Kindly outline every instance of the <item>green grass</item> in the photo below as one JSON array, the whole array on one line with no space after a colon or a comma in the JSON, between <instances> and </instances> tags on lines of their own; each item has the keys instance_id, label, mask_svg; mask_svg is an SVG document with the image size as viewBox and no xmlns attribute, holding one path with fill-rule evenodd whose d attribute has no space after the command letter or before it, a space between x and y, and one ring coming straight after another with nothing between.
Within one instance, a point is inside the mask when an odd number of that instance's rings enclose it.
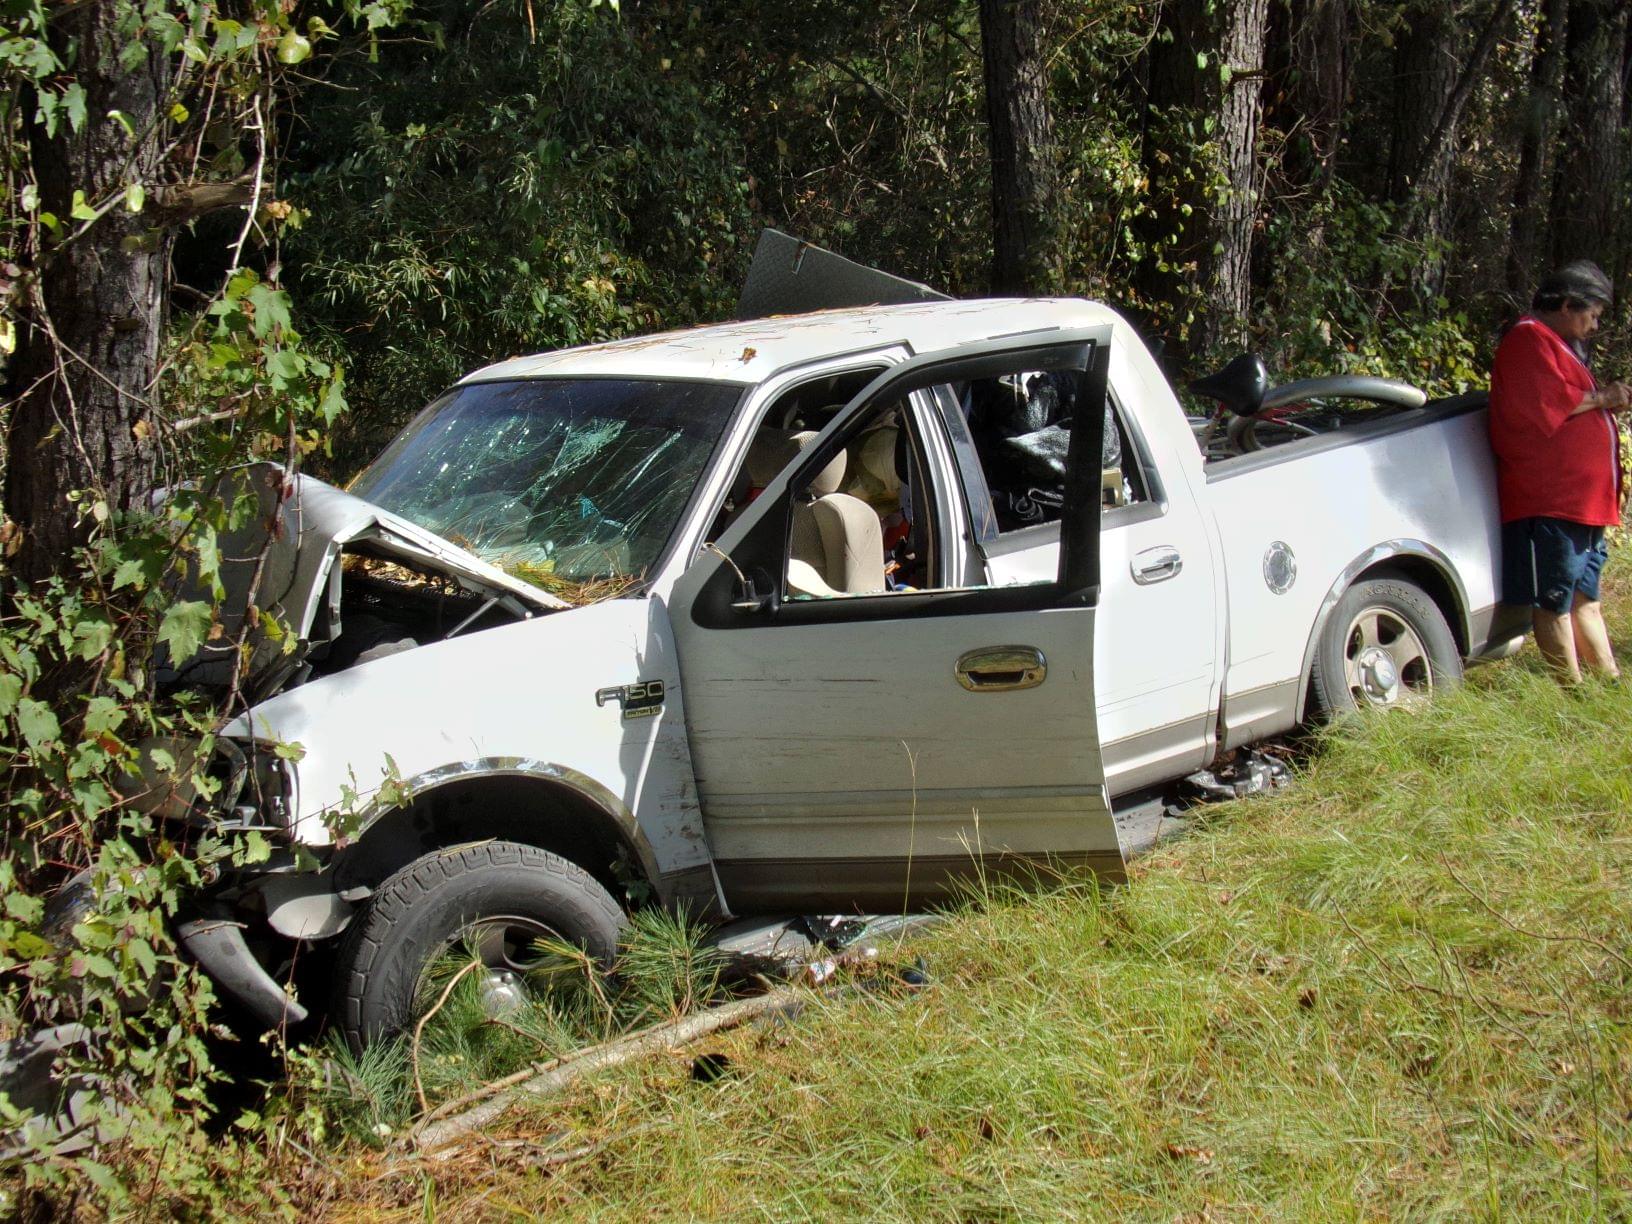
<instances>
[{"instance_id":1,"label":"green grass","mask_svg":"<svg viewBox=\"0 0 1632 1224\"><path fill-rule=\"evenodd\" d=\"M1612 1217L1632 1214L1632 883L1632 689L1591 686L1566 694L1524 662L1476 671L1466 687L1422 711L1354 721L1330 733L1297 787L1281 796L1216 807L1195 834L1140 863L1124 889L1065 883L1041 894L990 893L936 933L915 938L935 981L906 999L854 993L816 1001L793 1024L740 1032L706 1046L728 1052L734 1072L712 1085L690 1081L688 1053L610 1074L508 1126L512 1146L382 1181L352 1209L420 1212L428 1195L453 1217L552 1212L564 1218L1029 1219ZM593 1156L539 1170L528 1157L592 1145Z\"/></svg>"},{"instance_id":2,"label":"green grass","mask_svg":"<svg viewBox=\"0 0 1632 1224\"><path fill-rule=\"evenodd\" d=\"M331 1122L352 1139L377 1146L407 1130L421 1111L421 1098L432 1109L532 1063L543 1062L636 1029L682 1016L725 998L722 956L703 945L704 928L657 909L636 912L623 938L611 979L573 946L539 947L541 965L532 975L532 1000L513 1012L494 1018L485 1009L476 972L464 972L472 963L469 951L448 954L432 965L422 985L427 1020L421 1032L371 1046L358 1057L337 1034L328 1040L325 1054L303 1060L312 1070L306 1085Z\"/></svg>"}]
</instances>

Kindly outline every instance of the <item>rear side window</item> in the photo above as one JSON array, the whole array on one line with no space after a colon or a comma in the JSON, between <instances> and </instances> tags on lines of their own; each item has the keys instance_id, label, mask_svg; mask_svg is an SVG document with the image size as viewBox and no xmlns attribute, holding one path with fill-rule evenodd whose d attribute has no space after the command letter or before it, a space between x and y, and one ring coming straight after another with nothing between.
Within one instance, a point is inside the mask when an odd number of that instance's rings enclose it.
<instances>
[{"instance_id":1,"label":"rear side window","mask_svg":"<svg viewBox=\"0 0 1632 1224\"><path fill-rule=\"evenodd\" d=\"M974 537L980 541L1058 520L1064 503L1067 458L1075 410L1075 378L1055 373L1037 372L939 387L937 397L958 461L970 505ZM1106 403L1101 496L1105 507L1112 508L1149 500L1149 493L1130 435L1118 410Z\"/></svg>"}]
</instances>

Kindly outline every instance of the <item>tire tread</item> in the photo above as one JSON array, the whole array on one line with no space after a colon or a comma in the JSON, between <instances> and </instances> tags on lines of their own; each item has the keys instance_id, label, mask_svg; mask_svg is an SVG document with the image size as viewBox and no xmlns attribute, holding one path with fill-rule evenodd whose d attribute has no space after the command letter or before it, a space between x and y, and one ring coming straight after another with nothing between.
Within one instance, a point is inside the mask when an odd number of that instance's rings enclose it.
<instances>
[{"instance_id":1,"label":"tire tread","mask_svg":"<svg viewBox=\"0 0 1632 1224\"><path fill-rule=\"evenodd\" d=\"M363 914L354 921L339 960L343 967L337 985L337 1011L343 1032L355 1051L382 1033L371 1031L367 1003L381 976L404 967L381 955L387 950L390 935L421 905L430 902L441 889L453 886L474 872L520 868L539 871L552 878L564 908L576 911L583 927L614 938L626 919L622 910L598 880L576 864L548 851L514 842L492 841L450 847L432 852L401 868L377 889Z\"/></svg>"}]
</instances>

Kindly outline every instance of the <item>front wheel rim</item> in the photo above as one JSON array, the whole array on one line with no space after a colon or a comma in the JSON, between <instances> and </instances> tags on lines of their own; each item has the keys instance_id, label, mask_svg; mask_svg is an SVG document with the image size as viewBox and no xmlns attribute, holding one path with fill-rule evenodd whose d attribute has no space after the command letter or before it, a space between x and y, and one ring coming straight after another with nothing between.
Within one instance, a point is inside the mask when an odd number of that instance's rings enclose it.
<instances>
[{"instance_id":1,"label":"front wheel rim","mask_svg":"<svg viewBox=\"0 0 1632 1224\"><path fill-rule=\"evenodd\" d=\"M1347 688L1356 707L1390 707L1406 704L1426 694L1433 687L1433 668L1421 634L1399 612L1383 607L1367 607L1354 616L1344 636L1344 671Z\"/></svg>"},{"instance_id":2,"label":"front wheel rim","mask_svg":"<svg viewBox=\"0 0 1632 1224\"><path fill-rule=\"evenodd\" d=\"M482 968L474 970L483 1010L490 1017L496 1018L515 1012L527 1002L529 993L525 983L528 976L551 963L553 957L544 945L560 943L562 936L546 923L525 916L505 914L486 917L469 922L445 946L446 951L465 950ZM428 975L420 982L421 1009L436 996Z\"/></svg>"}]
</instances>

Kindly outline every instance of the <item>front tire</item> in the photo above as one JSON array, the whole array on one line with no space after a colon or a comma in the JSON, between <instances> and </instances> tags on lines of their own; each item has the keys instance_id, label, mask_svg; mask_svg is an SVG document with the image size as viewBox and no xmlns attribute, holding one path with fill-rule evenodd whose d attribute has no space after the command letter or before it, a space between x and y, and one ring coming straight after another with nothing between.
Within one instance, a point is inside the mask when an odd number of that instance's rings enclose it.
<instances>
[{"instance_id":1,"label":"front tire","mask_svg":"<svg viewBox=\"0 0 1632 1224\"><path fill-rule=\"evenodd\" d=\"M1451 631L1435 602L1417 586L1400 578L1379 578L1356 583L1341 598L1323 626L1316 647L1311 677L1311 710L1318 720L1361 709L1394 707L1419 701L1435 690L1454 687L1462 678L1462 659Z\"/></svg>"},{"instance_id":2,"label":"front tire","mask_svg":"<svg viewBox=\"0 0 1632 1224\"><path fill-rule=\"evenodd\" d=\"M601 965L611 964L626 917L606 889L583 869L553 853L513 842L493 841L441 850L421 857L386 880L353 925L342 953L336 1012L341 1029L353 1050L412 1027L419 1009L421 983L431 962L464 941L473 944L484 963L499 974L525 968L515 960L522 945L537 937L556 937L580 946Z\"/></svg>"}]
</instances>

